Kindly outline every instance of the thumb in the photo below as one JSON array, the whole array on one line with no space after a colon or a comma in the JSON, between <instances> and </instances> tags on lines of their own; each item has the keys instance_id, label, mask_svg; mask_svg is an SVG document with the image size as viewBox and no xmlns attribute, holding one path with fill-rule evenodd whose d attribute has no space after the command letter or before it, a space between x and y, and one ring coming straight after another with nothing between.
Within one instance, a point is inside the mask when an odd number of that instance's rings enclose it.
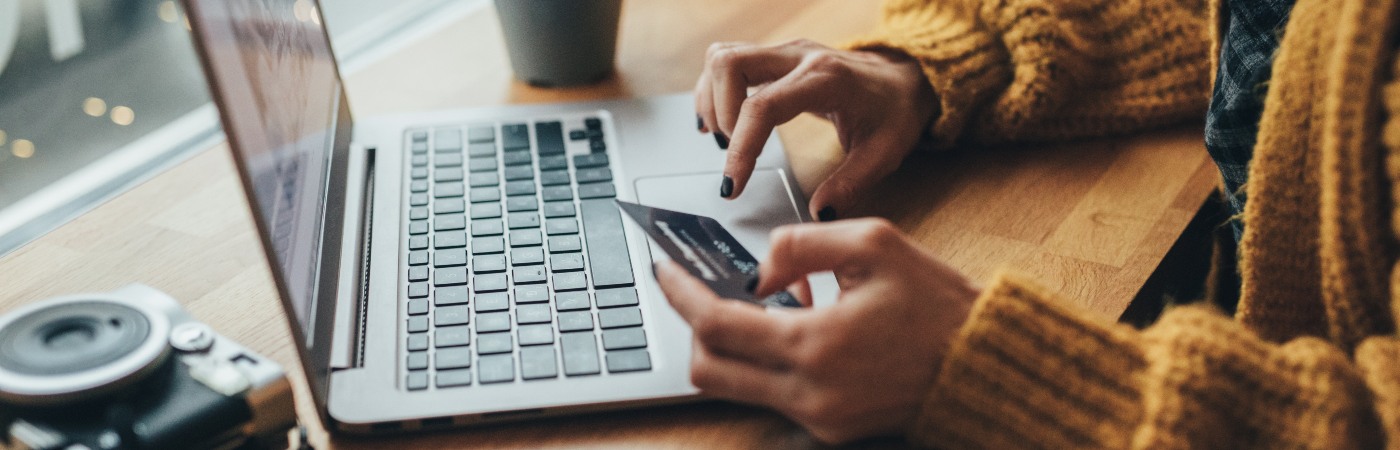
<instances>
[{"instance_id":1,"label":"thumb","mask_svg":"<svg viewBox=\"0 0 1400 450\"><path fill-rule=\"evenodd\" d=\"M845 158L833 173L816 188L809 204L811 215L819 221L826 222L849 216L853 211L859 196L867 192L877 183L898 168L909 148L901 148L906 144L893 139L876 137L869 140L852 145Z\"/></svg>"}]
</instances>

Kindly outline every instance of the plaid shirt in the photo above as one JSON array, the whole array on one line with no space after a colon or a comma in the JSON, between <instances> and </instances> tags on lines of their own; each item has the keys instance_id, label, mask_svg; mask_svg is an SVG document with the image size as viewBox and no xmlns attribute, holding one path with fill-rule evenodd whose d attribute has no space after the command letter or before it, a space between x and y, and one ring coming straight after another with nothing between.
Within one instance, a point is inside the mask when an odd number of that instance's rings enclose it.
<instances>
[{"instance_id":1,"label":"plaid shirt","mask_svg":"<svg viewBox=\"0 0 1400 450\"><path fill-rule=\"evenodd\" d=\"M1228 22L1224 31L1218 70L1206 121L1205 142L1207 149L1219 168L1224 180L1233 214L1230 221L1237 240L1241 237L1244 225L1241 220L1246 198L1243 187L1248 177L1248 164L1251 159L1257 136L1273 60L1294 0L1227 0Z\"/></svg>"}]
</instances>

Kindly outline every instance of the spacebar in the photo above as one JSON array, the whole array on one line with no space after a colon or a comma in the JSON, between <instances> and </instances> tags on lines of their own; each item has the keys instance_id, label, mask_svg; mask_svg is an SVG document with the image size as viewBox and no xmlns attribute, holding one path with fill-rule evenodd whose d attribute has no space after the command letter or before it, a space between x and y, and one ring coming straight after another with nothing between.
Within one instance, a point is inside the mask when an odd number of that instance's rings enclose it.
<instances>
[{"instance_id":1,"label":"spacebar","mask_svg":"<svg viewBox=\"0 0 1400 450\"><path fill-rule=\"evenodd\" d=\"M623 225L619 210L612 198L604 199L588 199L580 201L580 207L593 285L598 288L630 285L634 284L630 255L623 231Z\"/></svg>"}]
</instances>

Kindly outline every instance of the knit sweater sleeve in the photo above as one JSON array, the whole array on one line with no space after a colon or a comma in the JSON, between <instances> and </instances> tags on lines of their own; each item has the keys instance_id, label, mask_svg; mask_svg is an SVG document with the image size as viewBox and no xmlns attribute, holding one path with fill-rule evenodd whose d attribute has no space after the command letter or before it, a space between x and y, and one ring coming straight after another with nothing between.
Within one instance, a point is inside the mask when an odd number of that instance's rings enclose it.
<instances>
[{"instance_id":1,"label":"knit sweater sleeve","mask_svg":"<svg viewBox=\"0 0 1400 450\"><path fill-rule=\"evenodd\" d=\"M1003 274L984 292L943 363L941 373L908 437L917 443L944 448L1140 448L1144 449L1227 448L1379 448L1384 434L1397 432L1395 413L1400 403L1400 347L1393 338L1373 338L1359 347L1354 362L1334 346L1315 338L1298 339L1281 345L1264 342L1227 317L1204 307L1178 307L1168 311L1156 325L1141 331L1120 324L1100 323L1061 307L1053 296L1016 276Z\"/></svg>"},{"instance_id":2,"label":"knit sweater sleeve","mask_svg":"<svg viewBox=\"0 0 1400 450\"><path fill-rule=\"evenodd\" d=\"M1043 141L1124 133L1203 116L1209 97L1209 36L1206 9L1198 0L886 0L880 25L870 34L847 45L854 49L889 51L907 54L920 62L938 100L941 111L928 130L935 146L945 147L964 142L987 144L1005 141Z\"/></svg>"}]
</instances>

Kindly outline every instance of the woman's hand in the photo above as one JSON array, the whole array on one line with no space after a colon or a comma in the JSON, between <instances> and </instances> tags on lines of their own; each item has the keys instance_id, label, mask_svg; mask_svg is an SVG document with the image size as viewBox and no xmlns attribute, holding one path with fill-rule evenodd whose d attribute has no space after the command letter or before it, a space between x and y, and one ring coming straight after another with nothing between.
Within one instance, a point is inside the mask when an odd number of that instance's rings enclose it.
<instances>
[{"instance_id":1,"label":"woman's hand","mask_svg":"<svg viewBox=\"0 0 1400 450\"><path fill-rule=\"evenodd\" d=\"M840 211L848 211L856 195L896 169L917 142L936 111L936 100L919 64L901 55L859 51L838 51L810 41L800 40L775 46L761 46L733 43L715 43L708 50L706 64L695 90L700 131L713 132L720 146L729 149L720 195L735 199L744 189L757 159L774 127L809 111L833 122L847 157L834 173L817 188L811 200L812 215L824 221L834 220ZM749 95L748 88L758 86L756 93Z\"/></svg>"},{"instance_id":2,"label":"woman's hand","mask_svg":"<svg viewBox=\"0 0 1400 450\"><path fill-rule=\"evenodd\" d=\"M792 284L791 291L810 306L805 279L808 273L832 270L844 283L839 302L830 308L769 312L750 303L720 299L700 281L669 260L657 265L657 277L667 299L694 330L691 382L709 396L772 407L804 426L821 440L834 443L904 431L917 416L952 337L958 332L979 292L964 277L914 245L885 220L863 219L825 224L809 224L784 227L774 231L770 258L762 264L756 294L764 297Z\"/></svg>"}]
</instances>

